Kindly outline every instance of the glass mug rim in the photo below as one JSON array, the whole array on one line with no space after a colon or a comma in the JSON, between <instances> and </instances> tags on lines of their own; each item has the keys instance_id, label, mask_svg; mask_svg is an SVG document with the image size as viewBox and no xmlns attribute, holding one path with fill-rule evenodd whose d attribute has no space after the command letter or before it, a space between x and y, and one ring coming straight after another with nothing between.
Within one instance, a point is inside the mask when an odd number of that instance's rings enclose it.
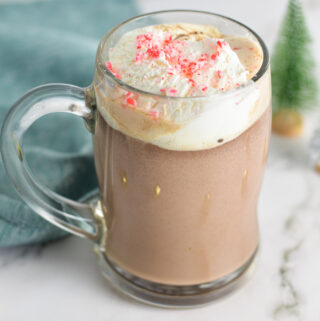
<instances>
[{"instance_id":1,"label":"glass mug rim","mask_svg":"<svg viewBox=\"0 0 320 321\"><path fill-rule=\"evenodd\" d=\"M173 10L164 10L145 13L126 20L114 27L103 36L99 43L96 55L96 68L101 72L114 84L127 91L142 95L160 99L164 99L173 101L176 100L205 100L211 98L224 99L224 98L237 93L249 87L263 77L268 70L270 62L268 49L261 37L253 30L241 22L227 16L207 11L180 9L175 9ZM113 74L107 67L104 60L102 51L106 42L114 33L116 31L125 25L132 22L137 21L146 17L171 13L184 13L191 13L218 17L219 18L225 19L244 28L252 35L253 35L258 42L262 50L263 56L263 60L260 68L254 76L243 84L238 87L226 91L203 96L191 96L187 97L175 96L166 96L139 89L124 82Z\"/></svg>"}]
</instances>

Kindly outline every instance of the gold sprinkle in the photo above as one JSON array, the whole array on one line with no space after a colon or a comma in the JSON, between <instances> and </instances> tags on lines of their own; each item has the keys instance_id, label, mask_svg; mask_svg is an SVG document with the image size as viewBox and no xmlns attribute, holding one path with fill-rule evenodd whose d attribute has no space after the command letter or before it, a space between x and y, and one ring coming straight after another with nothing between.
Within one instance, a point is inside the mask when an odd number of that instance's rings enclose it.
<instances>
[{"instance_id":1,"label":"gold sprinkle","mask_svg":"<svg viewBox=\"0 0 320 321\"><path fill-rule=\"evenodd\" d=\"M167 106L168 105L164 104L163 109L163 115L166 116L167 116Z\"/></svg>"},{"instance_id":2,"label":"gold sprinkle","mask_svg":"<svg viewBox=\"0 0 320 321\"><path fill-rule=\"evenodd\" d=\"M246 178L248 174L248 170L246 168L243 173L243 179L245 179Z\"/></svg>"},{"instance_id":3,"label":"gold sprinkle","mask_svg":"<svg viewBox=\"0 0 320 321\"><path fill-rule=\"evenodd\" d=\"M265 162L267 158L267 140L265 137L264 144L262 158L262 163L266 163Z\"/></svg>"},{"instance_id":4,"label":"gold sprinkle","mask_svg":"<svg viewBox=\"0 0 320 321\"><path fill-rule=\"evenodd\" d=\"M121 180L124 186L125 185L127 184L127 179L126 174L127 173L123 172L119 175L121 176Z\"/></svg>"},{"instance_id":5,"label":"gold sprinkle","mask_svg":"<svg viewBox=\"0 0 320 321\"><path fill-rule=\"evenodd\" d=\"M211 202L211 197L212 197L211 193L208 193L204 195L204 197L201 208L201 217L204 218L208 216L210 211L212 200Z\"/></svg>"},{"instance_id":6,"label":"gold sprinkle","mask_svg":"<svg viewBox=\"0 0 320 321\"><path fill-rule=\"evenodd\" d=\"M159 185L157 185L155 189L155 192L157 196L159 196L161 192L161 189Z\"/></svg>"},{"instance_id":7,"label":"gold sprinkle","mask_svg":"<svg viewBox=\"0 0 320 321\"><path fill-rule=\"evenodd\" d=\"M241 190L243 196L246 190L247 182L248 171L246 168L243 173L242 180L242 185Z\"/></svg>"}]
</instances>

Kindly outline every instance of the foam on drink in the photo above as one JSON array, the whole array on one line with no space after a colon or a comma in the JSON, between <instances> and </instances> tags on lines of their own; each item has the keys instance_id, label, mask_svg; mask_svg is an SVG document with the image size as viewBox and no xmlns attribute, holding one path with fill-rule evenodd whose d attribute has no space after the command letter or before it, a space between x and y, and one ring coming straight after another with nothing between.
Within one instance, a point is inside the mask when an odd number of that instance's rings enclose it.
<instances>
[{"instance_id":1,"label":"foam on drink","mask_svg":"<svg viewBox=\"0 0 320 321\"><path fill-rule=\"evenodd\" d=\"M180 24L156 25L134 30L124 34L109 52L109 60L105 63L110 72L124 83L144 92L130 91L119 86L114 88L104 96L99 104L101 113L110 126L134 138L171 150L198 150L211 148L234 139L252 125L264 112L259 103L261 96L261 88L250 79L260 67L262 60L262 54L258 45L252 39L223 35L215 28L211 26L179 23ZM249 59L250 66L243 60L250 52L257 60ZM257 61L256 65L252 67L252 61ZM237 91L237 86L243 89Z\"/></svg>"}]
</instances>

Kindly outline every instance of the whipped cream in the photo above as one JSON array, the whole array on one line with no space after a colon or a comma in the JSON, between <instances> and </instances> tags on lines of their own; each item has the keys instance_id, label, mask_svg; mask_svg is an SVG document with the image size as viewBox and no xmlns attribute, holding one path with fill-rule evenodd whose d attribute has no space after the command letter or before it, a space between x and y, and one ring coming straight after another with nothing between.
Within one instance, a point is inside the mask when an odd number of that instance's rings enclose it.
<instances>
[{"instance_id":1,"label":"whipped cream","mask_svg":"<svg viewBox=\"0 0 320 321\"><path fill-rule=\"evenodd\" d=\"M210 30L209 26L197 26L197 30L185 24L171 25L149 26L126 33L109 52L109 60L106 65L114 74L124 82L134 87L151 93L181 97L210 95L237 87L247 81L248 72L241 63L237 55L223 38L209 38ZM215 37L221 35L213 28L210 34ZM207 30L206 34L202 29Z\"/></svg>"},{"instance_id":2,"label":"whipped cream","mask_svg":"<svg viewBox=\"0 0 320 321\"><path fill-rule=\"evenodd\" d=\"M252 69L244 67L235 51L242 52L242 61L255 60L255 69L258 60L262 62L263 57L259 46L252 40L235 36L225 37L213 26L182 24L156 25L134 30L124 34L109 52L109 60L105 63L108 69L125 83L144 91L157 94L156 96L126 90L119 85L110 86L102 80L96 79L95 84L99 111L109 125L129 136L170 150L198 150L211 148L225 143L237 137L254 123L262 114L270 104L270 81L269 72L257 84L248 79L252 73ZM227 92L246 82L247 86L234 91Z\"/></svg>"}]
</instances>

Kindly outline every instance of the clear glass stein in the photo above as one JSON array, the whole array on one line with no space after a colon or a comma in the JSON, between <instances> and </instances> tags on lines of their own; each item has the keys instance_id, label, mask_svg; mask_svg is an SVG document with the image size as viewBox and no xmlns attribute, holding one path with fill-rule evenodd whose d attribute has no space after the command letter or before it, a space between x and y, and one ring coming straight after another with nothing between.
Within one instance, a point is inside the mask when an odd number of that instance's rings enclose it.
<instances>
[{"instance_id":1,"label":"clear glass stein","mask_svg":"<svg viewBox=\"0 0 320 321\"><path fill-rule=\"evenodd\" d=\"M255 260L259 241L256 207L263 176L270 135L271 113L271 99L269 57L265 44L257 34L244 25L232 19L212 13L183 10L174 10L151 13L133 18L115 27L102 38L97 51L93 84L86 88L63 84L51 84L34 88L17 101L8 114L1 131L1 152L8 175L23 199L37 213L52 223L72 233L92 240L102 272L115 287L134 298L156 305L184 307L202 305L231 292L242 284L249 276ZM262 66L252 80L233 90L212 96L183 98L161 96L133 88L116 77L106 66L109 51L125 32L148 25L179 22L214 25L224 34L249 37L257 43L263 55ZM93 135L94 154L99 190L78 201L68 199L50 190L35 180L23 156L23 136L32 123L44 115L58 112L72 113L84 119L86 127ZM163 136L166 123L160 118L168 110L172 110L181 103L187 108L198 106L200 114L208 112L204 117L212 117L211 126L224 126L230 122L228 118L213 117L216 109L230 107L232 112L251 117L259 108L265 110L245 131L229 141L219 140L220 145L208 149L179 151L162 148L139 139L139 133ZM151 113L138 112L125 106L124 99L128 93L136 97L139 104L148 105L150 111L156 105L163 112L155 123ZM247 104L255 96L255 108L248 110ZM117 122L117 126L104 115L106 111ZM118 128L127 128L125 133ZM198 139L196 130L193 138Z\"/></svg>"}]
</instances>

